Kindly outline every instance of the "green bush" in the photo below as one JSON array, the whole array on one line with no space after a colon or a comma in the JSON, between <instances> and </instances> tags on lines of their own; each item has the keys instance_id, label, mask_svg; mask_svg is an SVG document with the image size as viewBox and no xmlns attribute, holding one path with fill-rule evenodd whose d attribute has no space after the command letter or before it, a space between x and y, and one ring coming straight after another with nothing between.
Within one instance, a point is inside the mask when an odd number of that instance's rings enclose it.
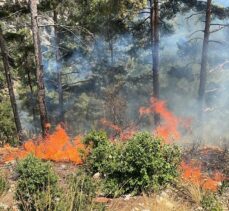
<instances>
[{"instance_id":1,"label":"green bush","mask_svg":"<svg viewBox=\"0 0 229 211\"><path fill-rule=\"evenodd\" d=\"M177 168L180 162L180 149L176 146L163 144L161 139L152 136L148 133L144 132L136 134L130 141L120 144L113 144L109 142L105 144L99 144L92 152L89 156L87 162L89 169L92 173L99 172L104 176L105 181L104 186L104 190L106 194L113 196L130 193L137 194L144 192L156 191L173 181L178 175Z\"/></svg>"},{"instance_id":2,"label":"green bush","mask_svg":"<svg viewBox=\"0 0 229 211\"><path fill-rule=\"evenodd\" d=\"M50 163L44 162L30 154L29 156L19 162L16 168L17 174L18 172L19 178L17 184L16 193L16 197L20 210L52 210L52 207L55 203L55 199L58 195L57 184L57 177L53 171L51 167Z\"/></svg>"},{"instance_id":3,"label":"green bush","mask_svg":"<svg viewBox=\"0 0 229 211\"><path fill-rule=\"evenodd\" d=\"M4 174L0 172L0 197L8 188L8 182L5 175Z\"/></svg>"},{"instance_id":4,"label":"green bush","mask_svg":"<svg viewBox=\"0 0 229 211\"><path fill-rule=\"evenodd\" d=\"M107 144L109 141L107 135L104 131L93 131L95 130L92 131L85 136L84 141L85 144L88 145L92 146L92 148L96 148L97 147L101 144Z\"/></svg>"},{"instance_id":5,"label":"green bush","mask_svg":"<svg viewBox=\"0 0 229 211\"><path fill-rule=\"evenodd\" d=\"M201 204L205 211L223 211L222 204L221 204L213 193L206 193L203 197L201 203Z\"/></svg>"},{"instance_id":6,"label":"green bush","mask_svg":"<svg viewBox=\"0 0 229 211\"><path fill-rule=\"evenodd\" d=\"M95 181L83 171L82 170L78 170L77 172L69 177L67 183L67 187L66 191L63 191L60 197L60 199L56 207L56 210L61 211L80 211L84 210L86 211L95 210L96 206L93 202L93 199L96 195L96 190L97 186Z\"/></svg>"}]
</instances>

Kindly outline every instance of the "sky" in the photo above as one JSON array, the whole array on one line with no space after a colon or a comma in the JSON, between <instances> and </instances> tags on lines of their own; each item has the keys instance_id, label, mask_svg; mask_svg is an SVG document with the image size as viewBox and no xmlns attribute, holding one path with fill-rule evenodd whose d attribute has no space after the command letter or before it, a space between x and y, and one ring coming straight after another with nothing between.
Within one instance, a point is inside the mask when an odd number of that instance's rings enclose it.
<instances>
[{"instance_id":1,"label":"sky","mask_svg":"<svg viewBox=\"0 0 229 211\"><path fill-rule=\"evenodd\" d=\"M213 0L214 5L215 4L219 4L222 5L226 7L229 7L229 0Z\"/></svg>"}]
</instances>

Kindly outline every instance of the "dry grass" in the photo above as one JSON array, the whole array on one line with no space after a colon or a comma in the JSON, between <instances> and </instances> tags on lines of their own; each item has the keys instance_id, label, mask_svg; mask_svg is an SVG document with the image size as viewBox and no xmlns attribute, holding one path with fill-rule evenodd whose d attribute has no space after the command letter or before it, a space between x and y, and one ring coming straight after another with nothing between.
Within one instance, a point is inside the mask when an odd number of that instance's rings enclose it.
<instances>
[{"instance_id":1,"label":"dry grass","mask_svg":"<svg viewBox=\"0 0 229 211\"><path fill-rule=\"evenodd\" d=\"M112 202L108 209L108 210L113 211L139 211L143 210L162 211L190 211L191 209L183 201L179 201L168 196L152 196L148 197L144 195L144 196L132 198L128 200L121 199L117 199Z\"/></svg>"},{"instance_id":2,"label":"dry grass","mask_svg":"<svg viewBox=\"0 0 229 211\"><path fill-rule=\"evenodd\" d=\"M200 188L201 187L192 183L188 183L183 187L185 187L185 191L190 200L194 203L200 205L204 194L203 190Z\"/></svg>"},{"instance_id":3,"label":"dry grass","mask_svg":"<svg viewBox=\"0 0 229 211\"><path fill-rule=\"evenodd\" d=\"M7 178L5 173L4 175L1 171L0 173L0 197L8 188L8 183Z\"/></svg>"},{"instance_id":4,"label":"dry grass","mask_svg":"<svg viewBox=\"0 0 229 211\"><path fill-rule=\"evenodd\" d=\"M145 204L146 208L150 210L167 211L186 211L190 210L186 204L184 204L184 202L176 200L167 196L161 197L163 196L157 197L159 196L155 196L151 198L144 196Z\"/></svg>"}]
</instances>

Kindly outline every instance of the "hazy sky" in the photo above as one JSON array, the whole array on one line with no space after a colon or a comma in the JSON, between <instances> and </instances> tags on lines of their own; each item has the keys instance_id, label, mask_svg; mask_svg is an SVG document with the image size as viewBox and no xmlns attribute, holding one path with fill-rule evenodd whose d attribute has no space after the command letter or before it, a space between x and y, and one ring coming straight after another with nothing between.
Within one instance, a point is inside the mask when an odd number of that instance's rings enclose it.
<instances>
[{"instance_id":1,"label":"hazy sky","mask_svg":"<svg viewBox=\"0 0 229 211\"><path fill-rule=\"evenodd\" d=\"M213 0L213 3L218 4L220 4L224 6L229 7L229 0Z\"/></svg>"}]
</instances>

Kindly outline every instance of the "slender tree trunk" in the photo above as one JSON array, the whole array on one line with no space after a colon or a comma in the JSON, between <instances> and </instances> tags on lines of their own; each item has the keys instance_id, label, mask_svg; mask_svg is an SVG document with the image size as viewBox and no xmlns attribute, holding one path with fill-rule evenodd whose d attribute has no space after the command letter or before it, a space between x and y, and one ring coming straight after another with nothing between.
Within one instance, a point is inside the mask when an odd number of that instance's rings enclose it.
<instances>
[{"instance_id":1,"label":"slender tree trunk","mask_svg":"<svg viewBox=\"0 0 229 211\"><path fill-rule=\"evenodd\" d=\"M18 111L18 109L15 96L11 74L10 69L8 54L8 50L3 36L3 32L0 24L0 45L3 62L7 84L8 89L11 103L11 106L13 111L14 119L18 136L20 142L24 142L24 138L22 128Z\"/></svg>"},{"instance_id":2,"label":"slender tree trunk","mask_svg":"<svg viewBox=\"0 0 229 211\"><path fill-rule=\"evenodd\" d=\"M207 66L208 56L209 40L210 34L211 16L211 4L212 0L208 0L207 2L207 6L205 24L204 37L202 51L201 65L200 76L199 91L198 95L199 107L199 114L198 114L200 122L202 122L203 114L203 110L205 98L205 93L207 77Z\"/></svg>"},{"instance_id":3,"label":"slender tree trunk","mask_svg":"<svg viewBox=\"0 0 229 211\"><path fill-rule=\"evenodd\" d=\"M54 14L53 18L54 24L55 42L56 48L55 52L56 62L56 68L58 84L58 89L59 107L59 122L65 123L64 122L64 103L62 83L61 76L61 68L60 63L61 65L60 57L61 59L59 45L60 41L59 37L58 26L56 25L58 22L58 15L56 11L54 9Z\"/></svg>"},{"instance_id":4,"label":"slender tree trunk","mask_svg":"<svg viewBox=\"0 0 229 211\"><path fill-rule=\"evenodd\" d=\"M150 11L151 16L150 21L151 19L151 33L152 51L152 58L153 64L152 68L153 76L153 94L154 98L159 99L159 86L160 88L159 79L159 41L160 43L159 34L159 4L158 0L150 0L151 12ZM154 115L154 119L155 125L158 125L160 122L160 117L159 115L155 113Z\"/></svg>"},{"instance_id":5,"label":"slender tree trunk","mask_svg":"<svg viewBox=\"0 0 229 211\"><path fill-rule=\"evenodd\" d=\"M31 75L31 73L28 69L27 73L28 81L28 85L30 89L30 93L31 97L30 98L32 105L32 109L33 121L36 122L36 114L34 102L34 94L32 82Z\"/></svg>"},{"instance_id":6,"label":"slender tree trunk","mask_svg":"<svg viewBox=\"0 0 229 211\"><path fill-rule=\"evenodd\" d=\"M115 64L114 63L114 55L113 42L112 40L109 40L109 47L111 59L111 65Z\"/></svg>"},{"instance_id":7,"label":"slender tree trunk","mask_svg":"<svg viewBox=\"0 0 229 211\"><path fill-rule=\"evenodd\" d=\"M37 19L37 0L30 0L31 20L33 36L34 47L35 53L36 74L36 77L38 89L38 104L40 116L42 132L43 136L46 136L48 127L47 128L48 119L46 106L45 97L45 91L43 75L42 57L41 50L40 41L38 24Z\"/></svg>"}]
</instances>

